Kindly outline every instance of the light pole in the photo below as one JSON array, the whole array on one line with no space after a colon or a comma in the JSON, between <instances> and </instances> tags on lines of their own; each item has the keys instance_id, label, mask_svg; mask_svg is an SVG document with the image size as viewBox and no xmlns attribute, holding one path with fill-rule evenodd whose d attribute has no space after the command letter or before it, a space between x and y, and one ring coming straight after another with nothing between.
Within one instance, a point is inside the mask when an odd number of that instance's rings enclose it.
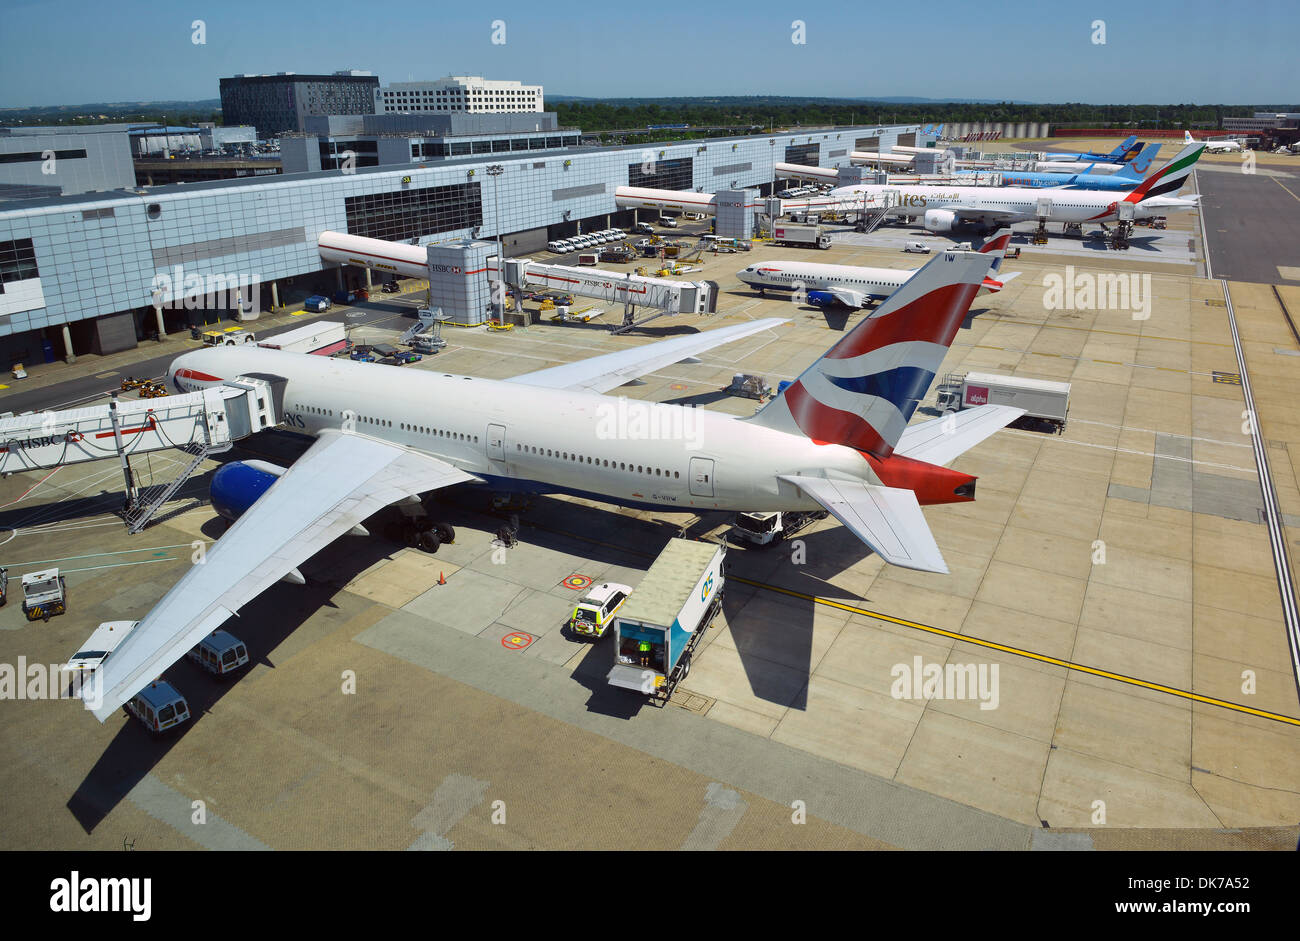
<instances>
[{"instance_id":1,"label":"light pole","mask_svg":"<svg viewBox=\"0 0 1300 941\"><path fill-rule=\"evenodd\" d=\"M498 285L494 293L494 298L498 323L504 323L504 296L505 292L504 269L504 256L501 237L499 207L499 177L504 171L504 167L500 165L491 165L485 168L486 174L493 178L494 198L494 224L498 251L497 264ZM522 302L519 308L522 314Z\"/></svg>"}]
</instances>

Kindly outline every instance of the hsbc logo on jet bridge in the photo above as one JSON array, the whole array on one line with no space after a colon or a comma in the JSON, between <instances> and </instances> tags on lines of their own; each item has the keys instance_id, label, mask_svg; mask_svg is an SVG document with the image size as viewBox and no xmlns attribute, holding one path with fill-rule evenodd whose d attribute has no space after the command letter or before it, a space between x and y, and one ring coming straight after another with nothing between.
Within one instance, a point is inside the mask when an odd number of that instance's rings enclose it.
<instances>
[{"instance_id":1,"label":"hsbc logo on jet bridge","mask_svg":"<svg viewBox=\"0 0 1300 941\"><path fill-rule=\"evenodd\" d=\"M967 386L967 403L973 405L980 405L988 403L989 393L988 387Z\"/></svg>"},{"instance_id":2,"label":"hsbc logo on jet bridge","mask_svg":"<svg viewBox=\"0 0 1300 941\"><path fill-rule=\"evenodd\" d=\"M463 269L459 266L447 265L429 264L429 270L440 273L461 274Z\"/></svg>"}]
</instances>

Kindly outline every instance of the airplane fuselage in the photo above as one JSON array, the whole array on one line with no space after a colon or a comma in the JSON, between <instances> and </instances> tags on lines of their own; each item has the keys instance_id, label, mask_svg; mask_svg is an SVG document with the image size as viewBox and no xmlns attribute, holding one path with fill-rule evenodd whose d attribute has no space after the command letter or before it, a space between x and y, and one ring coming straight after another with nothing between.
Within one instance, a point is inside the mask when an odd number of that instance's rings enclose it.
<instances>
[{"instance_id":1,"label":"airplane fuselage","mask_svg":"<svg viewBox=\"0 0 1300 941\"><path fill-rule=\"evenodd\" d=\"M850 447L818 443L712 411L598 394L262 349L229 347L182 354L170 368L174 386L188 392L248 373L269 374L287 379L283 397L285 427L311 436L327 429L347 429L437 457L484 480L493 490L567 493L627 506L734 511L814 510L819 506L777 475L830 476L875 483L906 458L877 461Z\"/></svg>"}]
</instances>

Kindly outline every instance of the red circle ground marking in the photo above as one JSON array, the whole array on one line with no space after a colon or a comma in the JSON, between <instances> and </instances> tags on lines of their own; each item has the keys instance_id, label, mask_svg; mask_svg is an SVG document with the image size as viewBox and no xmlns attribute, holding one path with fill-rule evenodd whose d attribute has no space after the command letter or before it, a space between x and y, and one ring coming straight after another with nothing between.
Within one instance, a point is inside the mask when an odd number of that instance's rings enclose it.
<instances>
[{"instance_id":1,"label":"red circle ground marking","mask_svg":"<svg viewBox=\"0 0 1300 941\"><path fill-rule=\"evenodd\" d=\"M564 586L574 590L579 590L591 586L593 579L584 575L574 574L564 579L562 583Z\"/></svg>"},{"instance_id":2,"label":"red circle ground marking","mask_svg":"<svg viewBox=\"0 0 1300 941\"><path fill-rule=\"evenodd\" d=\"M534 639L532 635L522 632L513 632L504 636L501 640L502 646L508 649L517 650L523 649L532 643Z\"/></svg>"}]
</instances>

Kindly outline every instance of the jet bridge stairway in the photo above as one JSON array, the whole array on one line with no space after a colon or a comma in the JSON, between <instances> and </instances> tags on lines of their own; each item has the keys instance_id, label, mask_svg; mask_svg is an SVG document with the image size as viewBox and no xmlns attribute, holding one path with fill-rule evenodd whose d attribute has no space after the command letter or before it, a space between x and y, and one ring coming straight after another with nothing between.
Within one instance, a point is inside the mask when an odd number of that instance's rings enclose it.
<instances>
[{"instance_id":1,"label":"jet bridge stairway","mask_svg":"<svg viewBox=\"0 0 1300 941\"><path fill-rule=\"evenodd\" d=\"M229 442L219 447L214 448L205 442L196 442L184 446L178 450L191 456L176 478L167 483L140 489L134 500L128 502L122 513L130 534L136 534L142 531L161 507L172 499L193 474L212 454L227 451L232 446Z\"/></svg>"}]
</instances>

